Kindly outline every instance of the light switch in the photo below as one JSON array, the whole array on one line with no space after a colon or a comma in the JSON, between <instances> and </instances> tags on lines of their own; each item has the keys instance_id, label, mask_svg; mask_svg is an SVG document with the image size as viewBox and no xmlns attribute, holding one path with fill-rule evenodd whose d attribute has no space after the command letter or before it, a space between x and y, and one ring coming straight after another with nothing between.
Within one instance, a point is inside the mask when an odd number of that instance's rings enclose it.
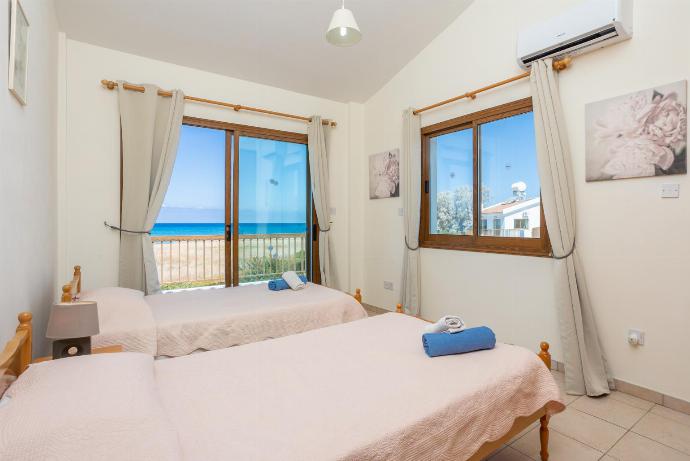
<instances>
[{"instance_id":1,"label":"light switch","mask_svg":"<svg viewBox=\"0 0 690 461\"><path fill-rule=\"evenodd\" d=\"M680 184L661 184L661 198L679 198L679 194Z\"/></svg>"},{"instance_id":2,"label":"light switch","mask_svg":"<svg viewBox=\"0 0 690 461\"><path fill-rule=\"evenodd\" d=\"M330 210L330 216L336 216L336 209L335 207L331 207Z\"/></svg>"},{"instance_id":3,"label":"light switch","mask_svg":"<svg viewBox=\"0 0 690 461\"><path fill-rule=\"evenodd\" d=\"M398 216L404 216L404 212L403 208L399 208L398 211Z\"/></svg>"}]
</instances>

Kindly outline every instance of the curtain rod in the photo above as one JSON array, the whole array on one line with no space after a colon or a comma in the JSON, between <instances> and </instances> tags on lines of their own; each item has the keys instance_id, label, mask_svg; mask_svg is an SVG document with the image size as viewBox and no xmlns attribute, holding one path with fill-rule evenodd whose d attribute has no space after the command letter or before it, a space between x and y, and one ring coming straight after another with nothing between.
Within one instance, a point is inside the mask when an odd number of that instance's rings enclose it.
<instances>
[{"instance_id":1,"label":"curtain rod","mask_svg":"<svg viewBox=\"0 0 690 461\"><path fill-rule=\"evenodd\" d=\"M185 95L184 99L190 101L230 108L238 112L242 110L260 113L307 122L311 121L310 117L303 116L279 112L237 104L230 103L208 99ZM141 86L124 83L122 89L144 93L145 87ZM113 90L118 86L118 82L103 79L100 83L109 90ZM165 97L170 97L172 92L158 89L158 95ZM323 120L321 124L337 127L337 122L329 120Z\"/></svg>"},{"instance_id":2,"label":"curtain rod","mask_svg":"<svg viewBox=\"0 0 690 461\"><path fill-rule=\"evenodd\" d=\"M471 99L475 99L477 94L493 89L498 87L530 76L530 72L528 71L523 73L495 83L472 91L467 92L461 95L439 102L413 111L414 116L423 112L440 107L459 100L467 98ZM562 59L553 61L553 69L557 71L561 71L568 68L572 61L572 57L566 57Z\"/></svg>"}]
</instances>

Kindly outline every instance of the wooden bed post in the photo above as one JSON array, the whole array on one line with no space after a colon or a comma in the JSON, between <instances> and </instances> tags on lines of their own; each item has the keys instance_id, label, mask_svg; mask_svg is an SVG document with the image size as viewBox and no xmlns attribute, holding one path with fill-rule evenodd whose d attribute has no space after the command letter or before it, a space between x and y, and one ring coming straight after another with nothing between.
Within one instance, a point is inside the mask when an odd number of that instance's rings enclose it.
<instances>
[{"instance_id":1,"label":"wooden bed post","mask_svg":"<svg viewBox=\"0 0 690 461\"><path fill-rule=\"evenodd\" d=\"M541 461L548 461L549 455L548 451L549 435L549 430L548 426L549 420L549 416L545 414L540 419L540 427L539 431L540 435L540 455ZM549 351L550 344L544 341L540 343L540 351L538 355L548 369L551 370L552 364L551 355Z\"/></svg>"},{"instance_id":2,"label":"wooden bed post","mask_svg":"<svg viewBox=\"0 0 690 461\"><path fill-rule=\"evenodd\" d=\"M548 342L541 342L540 345L540 351L538 355L542 360L548 369L551 370L552 364L551 355L549 351L550 346Z\"/></svg>"},{"instance_id":3,"label":"wooden bed post","mask_svg":"<svg viewBox=\"0 0 690 461\"><path fill-rule=\"evenodd\" d=\"M72 300L72 287L71 282L67 284L63 285L62 289L61 302L64 303L70 303Z\"/></svg>"},{"instance_id":4,"label":"wooden bed post","mask_svg":"<svg viewBox=\"0 0 690 461\"><path fill-rule=\"evenodd\" d=\"M362 301L362 297L361 290L360 288L356 288L355 294L352 296L356 299L357 303L358 301L361 305Z\"/></svg>"},{"instance_id":5,"label":"wooden bed post","mask_svg":"<svg viewBox=\"0 0 690 461\"><path fill-rule=\"evenodd\" d=\"M32 359L32 314L29 312L21 312L18 316L19 324L17 327L16 332L26 331L27 336L25 342L20 347L18 370L17 370L19 374L24 372L28 367Z\"/></svg>"},{"instance_id":6,"label":"wooden bed post","mask_svg":"<svg viewBox=\"0 0 690 461\"><path fill-rule=\"evenodd\" d=\"M398 303L396 306L396 312L399 313L404 313L404 311L402 305L403 304Z\"/></svg>"},{"instance_id":7,"label":"wooden bed post","mask_svg":"<svg viewBox=\"0 0 690 461\"><path fill-rule=\"evenodd\" d=\"M540 418L540 455L541 461L548 461L549 455L548 449L549 437L549 430L548 426L549 420L549 415L545 415Z\"/></svg>"},{"instance_id":8,"label":"wooden bed post","mask_svg":"<svg viewBox=\"0 0 690 461\"><path fill-rule=\"evenodd\" d=\"M79 265L75 265L74 268L74 275L73 273L74 279L78 280L77 281L76 292L77 295L81 293L81 266Z\"/></svg>"}]
</instances>

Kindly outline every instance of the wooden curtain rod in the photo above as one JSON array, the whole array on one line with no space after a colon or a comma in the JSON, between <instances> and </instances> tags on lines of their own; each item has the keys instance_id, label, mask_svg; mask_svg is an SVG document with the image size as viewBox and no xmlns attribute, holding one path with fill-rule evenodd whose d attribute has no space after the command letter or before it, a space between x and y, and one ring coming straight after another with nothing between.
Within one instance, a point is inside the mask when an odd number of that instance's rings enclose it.
<instances>
[{"instance_id":1,"label":"wooden curtain rod","mask_svg":"<svg viewBox=\"0 0 690 461\"><path fill-rule=\"evenodd\" d=\"M190 101L230 108L238 112L242 110L260 113L307 122L311 121L310 117L296 115L236 104L213 100L185 95L184 99ZM144 93L146 87L124 83L123 88L127 90ZM118 82L103 79L100 83L109 90L113 90L118 86ZM165 97L170 97L172 92L158 89L158 95ZM333 127L337 126L336 121L323 120L321 124Z\"/></svg>"},{"instance_id":2,"label":"wooden curtain rod","mask_svg":"<svg viewBox=\"0 0 690 461\"><path fill-rule=\"evenodd\" d=\"M463 94L422 108L414 110L412 114L417 115L421 113L466 98L475 99L477 94L502 86L509 83L529 77L530 72L528 71L515 76L492 84ZM553 61L553 66L554 70L559 71L567 69L572 61L572 57L566 57L560 60Z\"/></svg>"}]
</instances>

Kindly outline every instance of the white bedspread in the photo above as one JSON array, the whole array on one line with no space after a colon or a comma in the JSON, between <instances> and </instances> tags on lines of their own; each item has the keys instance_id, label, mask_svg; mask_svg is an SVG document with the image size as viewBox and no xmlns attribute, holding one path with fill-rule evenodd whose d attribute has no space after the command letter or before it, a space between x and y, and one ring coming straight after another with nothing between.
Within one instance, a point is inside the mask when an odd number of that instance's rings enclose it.
<instances>
[{"instance_id":1,"label":"white bedspread","mask_svg":"<svg viewBox=\"0 0 690 461\"><path fill-rule=\"evenodd\" d=\"M554 379L534 352L518 347L500 344L493 350L429 359L423 352L421 337L426 322L399 314L386 315L245 346L155 362L156 379L163 404L178 432L184 459L209 461L230 459L247 461L374 460L415 460L466 459L485 442L498 439L510 429L515 418L533 413L545 405L550 413L564 410Z\"/></svg>"},{"instance_id":2,"label":"white bedspread","mask_svg":"<svg viewBox=\"0 0 690 461\"><path fill-rule=\"evenodd\" d=\"M310 283L303 289L298 291L288 290L270 291L265 284L248 285L230 288L199 290L151 295L144 297L153 312L157 330L157 355L168 356L180 356L189 354L196 350L215 350L293 334L363 318L368 316L362 306L352 297L339 291Z\"/></svg>"},{"instance_id":3,"label":"white bedspread","mask_svg":"<svg viewBox=\"0 0 690 461\"><path fill-rule=\"evenodd\" d=\"M150 308L144 298L143 292L136 290L118 287L105 287L83 292L80 300L96 301L99 315L99 321L100 333L92 337L93 347L101 347L115 345L121 345L126 352L139 352L155 356L157 350L155 321Z\"/></svg>"}]
</instances>

